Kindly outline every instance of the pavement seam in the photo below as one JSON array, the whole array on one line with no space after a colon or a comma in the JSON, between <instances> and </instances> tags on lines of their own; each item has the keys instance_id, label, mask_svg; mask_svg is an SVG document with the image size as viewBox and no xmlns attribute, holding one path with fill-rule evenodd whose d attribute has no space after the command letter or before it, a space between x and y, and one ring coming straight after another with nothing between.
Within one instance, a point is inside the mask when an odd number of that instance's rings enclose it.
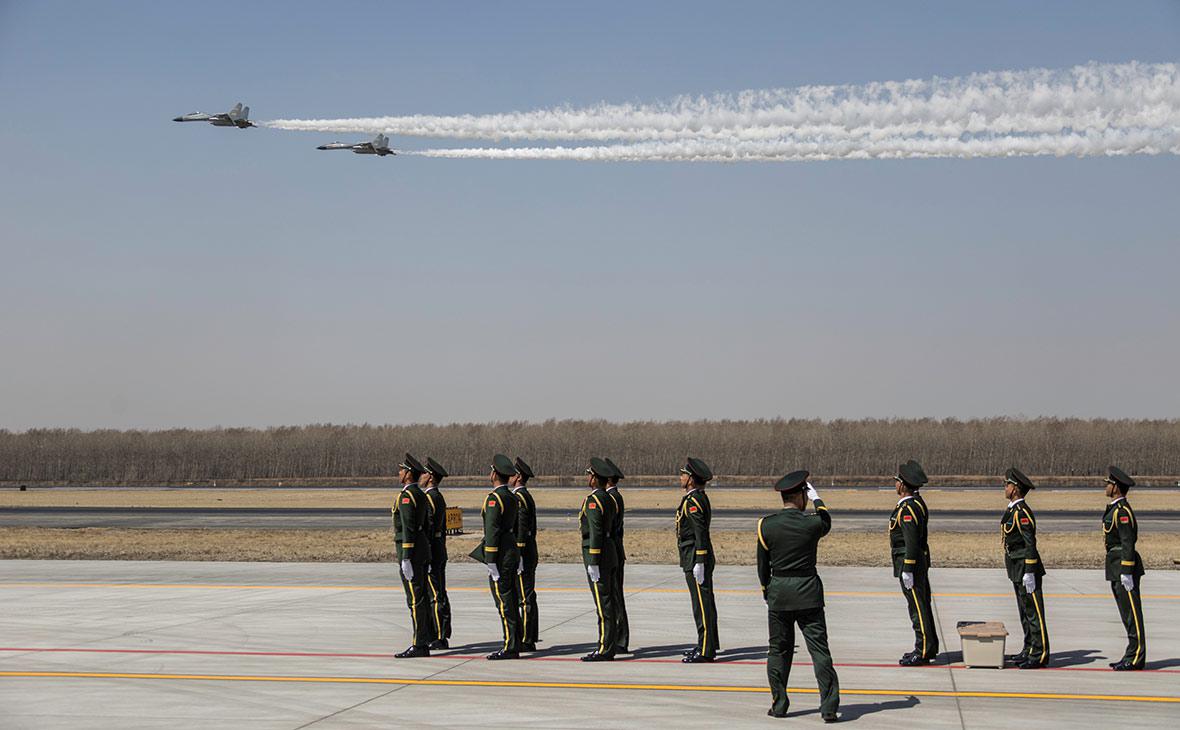
<instances>
[{"instance_id":1,"label":"pavement seam","mask_svg":"<svg viewBox=\"0 0 1180 730\"><path fill-rule=\"evenodd\" d=\"M948 675L954 695L954 699L957 713L959 717L961 730L966 730L966 726L956 681L955 679L953 666L947 665L947 671ZM932 592L931 599L932 611L935 617L935 627L936 631L942 633L941 641L945 651L949 649L949 644L946 640L946 633L941 631L942 622L937 603Z\"/></svg>"}]
</instances>

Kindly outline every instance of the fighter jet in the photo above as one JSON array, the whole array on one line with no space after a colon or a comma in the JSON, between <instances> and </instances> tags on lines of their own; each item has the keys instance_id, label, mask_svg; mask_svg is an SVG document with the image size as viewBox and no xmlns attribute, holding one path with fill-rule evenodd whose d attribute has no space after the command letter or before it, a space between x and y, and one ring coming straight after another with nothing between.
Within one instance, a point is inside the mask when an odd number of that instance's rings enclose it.
<instances>
[{"instance_id":1,"label":"fighter jet","mask_svg":"<svg viewBox=\"0 0 1180 730\"><path fill-rule=\"evenodd\" d=\"M249 106L244 107L239 101L232 109L225 113L213 114L208 114L200 112L194 112L173 118L174 122L191 122L206 121L215 126L232 126L242 129L257 126L248 120L249 112Z\"/></svg>"},{"instance_id":2,"label":"fighter jet","mask_svg":"<svg viewBox=\"0 0 1180 730\"><path fill-rule=\"evenodd\" d=\"M372 154L380 156L393 155L397 155L396 151L390 149L388 137L383 134L379 134L370 142L366 142L353 144L338 142L318 146L317 149L322 150L350 150L357 154Z\"/></svg>"}]
</instances>

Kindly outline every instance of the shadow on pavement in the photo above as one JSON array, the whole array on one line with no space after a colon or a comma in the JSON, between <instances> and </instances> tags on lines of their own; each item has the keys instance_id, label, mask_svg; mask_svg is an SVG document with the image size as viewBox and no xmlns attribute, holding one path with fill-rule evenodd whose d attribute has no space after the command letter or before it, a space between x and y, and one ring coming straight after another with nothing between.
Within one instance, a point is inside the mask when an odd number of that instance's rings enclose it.
<instances>
[{"instance_id":1,"label":"shadow on pavement","mask_svg":"<svg viewBox=\"0 0 1180 730\"><path fill-rule=\"evenodd\" d=\"M597 649L597 643L581 643L575 644L557 645L528 654L527 656L536 657L563 656L576 655L585 655Z\"/></svg>"},{"instance_id":2,"label":"shadow on pavement","mask_svg":"<svg viewBox=\"0 0 1180 730\"><path fill-rule=\"evenodd\" d=\"M899 710L912 708L920 704L920 700L914 696L910 696L903 699L872 703L865 703L841 705L838 713L841 722L850 722L866 715L892 710ZM820 713L820 709L816 708L797 712L789 712L787 717L791 718Z\"/></svg>"},{"instance_id":3,"label":"shadow on pavement","mask_svg":"<svg viewBox=\"0 0 1180 730\"><path fill-rule=\"evenodd\" d=\"M503 647L503 641L489 642L474 643L457 646L452 645L449 649L443 650L437 650L430 652L435 656L463 655L477 653L490 653L498 650Z\"/></svg>"},{"instance_id":4,"label":"shadow on pavement","mask_svg":"<svg viewBox=\"0 0 1180 730\"><path fill-rule=\"evenodd\" d=\"M1080 649L1061 652L1051 652L1050 655L1048 666L1053 667L1066 667L1093 664L1106 659L1098 649Z\"/></svg>"},{"instance_id":5,"label":"shadow on pavement","mask_svg":"<svg viewBox=\"0 0 1180 730\"><path fill-rule=\"evenodd\" d=\"M718 657L717 662L723 662L753 660L765 660L767 656L768 650L768 646L753 646L724 650Z\"/></svg>"}]
</instances>

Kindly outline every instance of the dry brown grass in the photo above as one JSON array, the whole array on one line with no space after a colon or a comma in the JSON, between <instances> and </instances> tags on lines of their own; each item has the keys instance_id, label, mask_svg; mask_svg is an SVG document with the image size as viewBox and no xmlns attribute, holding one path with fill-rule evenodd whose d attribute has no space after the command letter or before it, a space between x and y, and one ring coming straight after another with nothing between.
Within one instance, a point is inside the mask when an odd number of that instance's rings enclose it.
<instances>
[{"instance_id":1,"label":"dry brown grass","mask_svg":"<svg viewBox=\"0 0 1180 730\"><path fill-rule=\"evenodd\" d=\"M361 530L225 530L0 528L0 559L175 560L294 562L387 562L393 560L393 541L389 532ZM999 541L994 534L932 533L931 542L935 563L938 567L996 567L1001 566ZM888 566L888 548L884 532L834 532L821 543L820 560L823 565L864 566ZM1040 538L1042 556L1050 568L1101 568L1103 557L1100 533L1047 533ZM647 564L675 564L678 558L672 530L629 530L627 544L629 561ZM542 562L576 563L581 561L580 535L574 530L542 530L539 542ZM755 556L754 536L748 532L720 531L712 535L719 562L726 565L753 565ZM1141 537L1139 548L1150 569L1173 569L1173 559L1180 559L1180 533L1148 533ZM447 541L451 561L465 561L478 536L468 535Z\"/></svg>"},{"instance_id":2,"label":"dry brown grass","mask_svg":"<svg viewBox=\"0 0 1180 730\"><path fill-rule=\"evenodd\" d=\"M231 508L265 507L376 508L390 506L394 490L326 489L322 490L227 489L223 490L166 490L109 488L88 490L46 489L26 491L0 490L0 506L204 507ZM927 489L922 492L933 510L958 510L995 509L998 516L1007 503L998 487L994 492L947 489ZM1045 489L1035 491L1028 499L1034 509L1072 510L1101 513L1107 501L1101 491L1070 491ZM848 509L891 510L896 499L891 490L822 490L826 504L833 510ZM778 496L770 489L720 488L709 491L714 509L773 509ZM624 490L628 508L674 510L681 497L679 490ZM1180 510L1180 490L1152 490L1132 491L1132 502L1140 510ZM539 507L547 508L578 508L584 495L580 490L541 488L531 489ZM444 489L449 505L478 511L485 492L475 489Z\"/></svg>"}]
</instances>

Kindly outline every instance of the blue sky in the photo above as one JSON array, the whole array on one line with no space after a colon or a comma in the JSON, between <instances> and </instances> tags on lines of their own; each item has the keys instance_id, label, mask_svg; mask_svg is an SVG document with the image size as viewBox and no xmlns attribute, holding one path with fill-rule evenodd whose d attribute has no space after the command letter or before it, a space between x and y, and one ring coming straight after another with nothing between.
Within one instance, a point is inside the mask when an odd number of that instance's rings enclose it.
<instances>
[{"instance_id":1,"label":"blue sky","mask_svg":"<svg viewBox=\"0 0 1180 730\"><path fill-rule=\"evenodd\" d=\"M252 425L316 422L408 422L563 417L654 418L1054 415L1174 417L1180 413L1180 306L1175 295L1180 259L1176 157L944 160L753 164L599 163L372 158L314 150L333 135L172 124L170 117L193 110L221 111L241 99L258 119L498 112L603 101L653 101L684 93L958 75L975 71L1069 66L1090 61L1178 61L1180 3L1150 3L795 3L308 3L0 2L0 396L0 428ZM433 146L434 140L394 139L400 148Z\"/></svg>"}]
</instances>

